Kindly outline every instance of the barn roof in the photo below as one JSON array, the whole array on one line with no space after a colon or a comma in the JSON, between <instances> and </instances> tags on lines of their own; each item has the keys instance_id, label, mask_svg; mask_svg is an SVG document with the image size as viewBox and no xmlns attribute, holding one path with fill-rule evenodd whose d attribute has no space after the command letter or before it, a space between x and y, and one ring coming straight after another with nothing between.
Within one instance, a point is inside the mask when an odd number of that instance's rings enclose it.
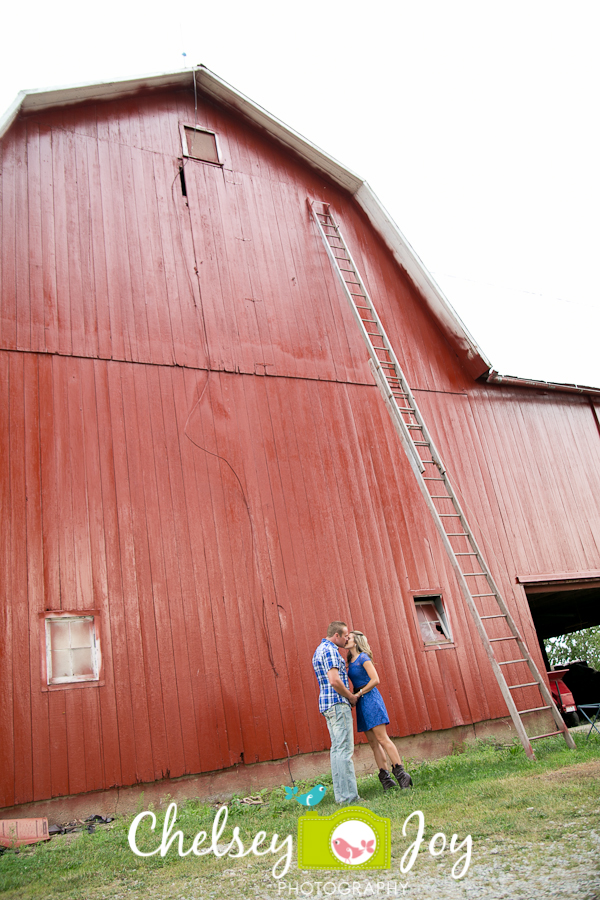
<instances>
[{"instance_id":1,"label":"barn roof","mask_svg":"<svg viewBox=\"0 0 600 900\"><path fill-rule=\"evenodd\" d=\"M117 99L149 91L191 87L194 74L198 89L205 95L236 112L293 152L313 168L326 175L335 183L349 191L399 263L419 290L431 312L474 378L490 372L491 364L416 253L366 181L221 79L203 65L191 70L150 75L131 79L20 92L13 104L0 120L0 140L21 112L31 113L59 106L71 105L87 101ZM515 378L513 384L542 387L541 383L525 382ZM499 383L500 378L492 369L490 382ZM580 386L568 386L580 392Z\"/></svg>"}]
</instances>

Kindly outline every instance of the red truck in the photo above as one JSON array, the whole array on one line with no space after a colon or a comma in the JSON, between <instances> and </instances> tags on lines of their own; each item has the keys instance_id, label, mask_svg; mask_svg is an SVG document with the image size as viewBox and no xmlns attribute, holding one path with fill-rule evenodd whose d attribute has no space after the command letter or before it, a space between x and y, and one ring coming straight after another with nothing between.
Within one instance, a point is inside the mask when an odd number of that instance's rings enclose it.
<instances>
[{"instance_id":1,"label":"red truck","mask_svg":"<svg viewBox=\"0 0 600 900\"><path fill-rule=\"evenodd\" d=\"M563 676L570 671L566 669L557 669L547 672L554 702L568 727L573 727L579 724L579 718L577 712L577 707L572 693L563 680Z\"/></svg>"}]
</instances>

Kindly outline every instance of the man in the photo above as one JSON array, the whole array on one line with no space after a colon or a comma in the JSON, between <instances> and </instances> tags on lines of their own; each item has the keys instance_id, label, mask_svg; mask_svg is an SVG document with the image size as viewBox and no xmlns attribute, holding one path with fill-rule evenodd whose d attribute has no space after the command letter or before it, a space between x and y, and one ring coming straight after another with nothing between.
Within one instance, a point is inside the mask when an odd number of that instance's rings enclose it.
<instances>
[{"instance_id":1,"label":"man","mask_svg":"<svg viewBox=\"0 0 600 900\"><path fill-rule=\"evenodd\" d=\"M336 621L329 625L326 638L322 640L313 657L313 667L320 687L319 704L319 711L325 716L331 738L331 746L330 757L335 801L340 804L356 802L361 799L358 795L353 759L354 748L352 715L351 708L356 705L357 699L349 689L346 663L338 650L346 646L349 636L348 626L344 622Z\"/></svg>"}]
</instances>

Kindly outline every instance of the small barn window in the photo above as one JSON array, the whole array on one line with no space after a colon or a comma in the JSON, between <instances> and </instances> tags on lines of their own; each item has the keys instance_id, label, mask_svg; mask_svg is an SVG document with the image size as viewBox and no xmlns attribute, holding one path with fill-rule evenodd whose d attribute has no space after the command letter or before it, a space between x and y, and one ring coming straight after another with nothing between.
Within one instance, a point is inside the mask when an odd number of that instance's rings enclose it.
<instances>
[{"instance_id":1,"label":"small barn window","mask_svg":"<svg viewBox=\"0 0 600 900\"><path fill-rule=\"evenodd\" d=\"M451 643L452 639L441 596L415 597L415 606L417 618L424 644L429 645L437 645L445 643Z\"/></svg>"},{"instance_id":2,"label":"small barn window","mask_svg":"<svg viewBox=\"0 0 600 900\"><path fill-rule=\"evenodd\" d=\"M181 125L181 131L183 155L187 157L218 165L221 164L218 141L216 134L200 126Z\"/></svg>"},{"instance_id":3,"label":"small barn window","mask_svg":"<svg viewBox=\"0 0 600 900\"><path fill-rule=\"evenodd\" d=\"M47 615L45 619L46 671L46 681L48 685L66 684L99 680L100 661L99 636L97 632L96 615L66 615Z\"/></svg>"}]
</instances>

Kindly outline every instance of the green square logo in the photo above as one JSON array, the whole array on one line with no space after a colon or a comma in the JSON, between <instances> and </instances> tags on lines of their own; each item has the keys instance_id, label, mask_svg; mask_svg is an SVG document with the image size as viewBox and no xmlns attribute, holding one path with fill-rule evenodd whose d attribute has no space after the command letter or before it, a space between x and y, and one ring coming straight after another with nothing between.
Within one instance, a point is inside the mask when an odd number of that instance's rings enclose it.
<instances>
[{"instance_id":1,"label":"green square logo","mask_svg":"<svg viewBox=\"0 0 600 900\"><path fill-rule=\"evenodd\" d=\"M329 816L320 816L316 810L298 818L298 869L339 870L374 869L387 869L391 867L391 820L378 815L363 807L354 806L345 808Z\"/></svg>"}]
</instances>

